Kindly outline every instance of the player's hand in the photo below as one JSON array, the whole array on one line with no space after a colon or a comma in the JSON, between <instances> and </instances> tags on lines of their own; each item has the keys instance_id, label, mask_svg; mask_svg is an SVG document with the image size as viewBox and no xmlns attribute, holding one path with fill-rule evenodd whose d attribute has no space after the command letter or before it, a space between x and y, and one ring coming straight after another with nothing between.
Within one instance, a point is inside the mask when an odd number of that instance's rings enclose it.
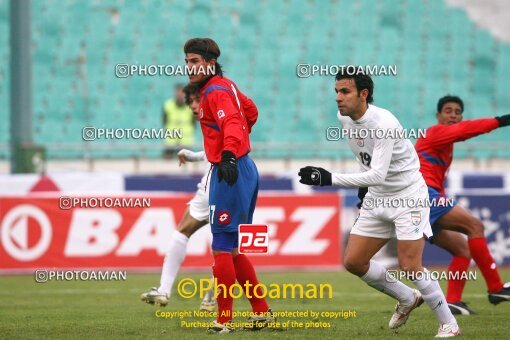
<instances>
[{"instance_id":1,"label":"player's hand","mask_svg":"<svg viewBox=\"0 0 510 340\"><path fill-rule=\"evenodd\" d=\"M220 183L224 179L229 186L235 184L238 178L238 172L236 158L234 153L230 151L226 150L222 152L222 159L218 167L218 178Z\"/></svg>"},{"instance_id":2,"label":"player's hand","mask_svg":"<svg viewBox=\"0 0 510 340\"><path fill-rule=\"evenodd\" d=\"M298 174L301 178L300 179L300 183L309 185L332 186L332 177L331 173L324 169L317 167L307 166L300 169Z\"/></svg>"},{"instance_id":3,"label":"player's hand","mask_svg":"<svg viewBox=\"0 0 510 340\"><path fill-rule=\"evenodd\" d=\"M499 121L500 127L502 127L510 125L510 113L509 115L505 115L497 117L494 118L497 119Z\"/></svg>"},{"instance_id":4,"label":"player's hand","mask_svg":"<svg viewBox=\"0 0 510 340\"><path fill-rule=\"evenodd\" d=\"M177 153L179 161L179 167L187 162L187 157L191 151L186 149L182 149Z\"/></svg>"},{"instance_id":5,"label":"player's hand","mask_svg":"<svg viewBox=\"0 0 510 340\"><path fill-rule=\"evenodd\" d=\"M186 163L187 162L198 162L204 159L204 153L203 151L199 152L194 152L186 149L182 149L177 153L179 161L179 166Z\"/></svg>"}]
</instances>

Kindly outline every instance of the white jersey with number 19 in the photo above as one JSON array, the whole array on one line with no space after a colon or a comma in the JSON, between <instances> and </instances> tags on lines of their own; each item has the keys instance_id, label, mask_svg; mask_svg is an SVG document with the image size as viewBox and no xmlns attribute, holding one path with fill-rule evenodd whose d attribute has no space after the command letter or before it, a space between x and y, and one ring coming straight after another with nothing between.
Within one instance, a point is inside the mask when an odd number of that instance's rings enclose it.
<instances>
[{"instance_id":1,"label":"white jersey with number 19","mask_svg":"<svg viewBox=\"0 0 510 340\"><path fill-rule=\"evenodd\" d=\"M404 138L403 128L395 116L387 110L369 104L366 112L361 118L355 121L348 117L341 116L338 111L338 118L341 123L343 132L348 138L349 145L359 163L363 172L354 174L332 173L332 185L351 187L368 187L370 193L374 196L379 196L397 195L403 193L407 190L411 191L425 183L420 171L420 165L418 156L412 144L408 139Z\"/></svg>"}]
</instances>

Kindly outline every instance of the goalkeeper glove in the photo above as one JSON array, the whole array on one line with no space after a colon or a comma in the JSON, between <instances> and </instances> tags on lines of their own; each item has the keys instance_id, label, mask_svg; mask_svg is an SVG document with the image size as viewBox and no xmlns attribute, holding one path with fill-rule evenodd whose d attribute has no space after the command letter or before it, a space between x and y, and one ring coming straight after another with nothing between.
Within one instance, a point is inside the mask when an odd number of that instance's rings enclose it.
<instances>
[{"instance_id":1,"label":"goalkeeper glove","mask_svg":"<svg viewBox=\"0 0 510 340\"><path fill-rule=\"evenodd\" d=\"M301 178L300 179L300 183L309 185L332 186L332 177L331 173L324 169L317 167L307 166L300 169L298 174Z\"/></svg>"},{"instance_id":2,"label":"goalkeeper glove","mask_svg":"<svg viewBox=\"0 0 510 340\"><path fill-rule=\"evenodd\" d=\"M510 115L502 115L504 116L495 117L495 119L497 119L499 123L500 127L502 127L510 125Z\"/></svg>"},{"instance_id":3,"label":"goalkeeper glove","mask_svg":"<svg viewBox=\"0 0 510 340\"><path fill-rule=\"evenodd\" d=\"M225 149L222 153L222 159L218 166L218 177L220 183L224 179L229 186L231 186L236 183L238 176L238 172L235 154L232 152Z\"/></svg>"}]
</instances>

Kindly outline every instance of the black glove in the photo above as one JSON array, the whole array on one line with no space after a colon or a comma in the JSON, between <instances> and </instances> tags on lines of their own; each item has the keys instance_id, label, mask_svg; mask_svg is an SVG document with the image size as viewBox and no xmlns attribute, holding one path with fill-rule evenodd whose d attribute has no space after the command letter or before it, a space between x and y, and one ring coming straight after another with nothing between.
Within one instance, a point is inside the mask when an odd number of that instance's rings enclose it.
<instances>
[{"instance_id":1,"label":"black glove","mask_svg":"<svg viewBox=\"0 0 510 340\"><path fill-rule=\"evenodd\" d=\"M360 200L357 204L358 209L361 209L363 202L363 200L365 196L368 192L368 188L363 187L359 187L358 191L358 195L357 195Z\"/></svg>"},{"instance_id":2,"label":"black glove","mask_svg":"<svg viewBox=\"0 0 510 340\"><path fill-rule=\"evenodd\" d=\"M494 118L497 119L499 123L500 127L502 127L510 125L510 113L509 115L505 115L497 117Z\"/></svg>"},{"instance_id":3,"label":"black glove","mask_svg":"<svg viewBox=\"0 0 510 340\"><path fill-rule=\"evenodd\" d=\"M229 186L235 184L238 178L238 172L235 154L230 151L226 150L222 152L222 159L218 166L218 178L220 183L224 179Z\"/></svg>"},{"instance_id":4,"label":"black glove","mask_svg":"<svg viewBox=\"0 0 510 340\"><path fill-rule=\"evenodd\" d=\"M298 174L301 178L300 183L309 185L332 186L332 177L331 173L324 169L317 167L307 166L300 169Z\"/></svg>"}]
</instances>

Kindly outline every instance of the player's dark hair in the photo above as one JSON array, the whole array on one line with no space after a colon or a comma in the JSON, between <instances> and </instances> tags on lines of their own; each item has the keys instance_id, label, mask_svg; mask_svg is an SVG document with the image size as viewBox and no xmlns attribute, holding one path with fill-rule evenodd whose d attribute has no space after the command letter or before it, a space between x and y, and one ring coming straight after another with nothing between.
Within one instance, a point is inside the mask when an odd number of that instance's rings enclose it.
<instances>
[{"instance_id":1,"label":"player's dark hair","mask_svg":"<svg viewBox=\"0 0 510 340\"><path fill-rule=\"evenodd\" d=\"M349 68L340 68L339 72L337 73L335 78L337 81L343 79L354 79L358 94L364 89L367 89L369 93L366 100L368 104L373 102L373 97L374 85L372 80L370 76L357 71L353 72L347 72L347 70L352 70Z\"/></svg>"},{"instance_id":2,"label":"player's dark hair","mask_svg":"<svg viewBox=\"0 0 510 340\"><path fill-rule=\"evenodd\" d=\"M209 38L192 38L187 41L184 46L184 54L192 53L201 55L206 61L210 61L212 59L218 59L221 54L220 48L215 41ZM221 65L216 61L215 68L215 75L223 76Z\"/></svg>"},{"instance_id":3,"label":"player's dark hair","mask_svg":"<svg viewBox=\"0 0 510 340\"><path fill-rule=\"evenodd\" d=\"M440 98L437 104L437 110L438 114L442 110L443 106L450 102L457 103L461 108L461 112L465 111L464 110L464 104L461 98L457 96L447 95L441 98Z\"/></svg>"},{"instance_id":4,"label":"player's dark hair","mask_svg":"<svg viewBox=\"0 0 510 340\"><path fill-rule=\"evenodd\" d=\"M192 100L191 96L195 95L199 96L200 89L198 85L193 83L190 83L183 87L183 91L185 95L185 101L188 106L190 104Z\"/></svg>"}]
</instances>

